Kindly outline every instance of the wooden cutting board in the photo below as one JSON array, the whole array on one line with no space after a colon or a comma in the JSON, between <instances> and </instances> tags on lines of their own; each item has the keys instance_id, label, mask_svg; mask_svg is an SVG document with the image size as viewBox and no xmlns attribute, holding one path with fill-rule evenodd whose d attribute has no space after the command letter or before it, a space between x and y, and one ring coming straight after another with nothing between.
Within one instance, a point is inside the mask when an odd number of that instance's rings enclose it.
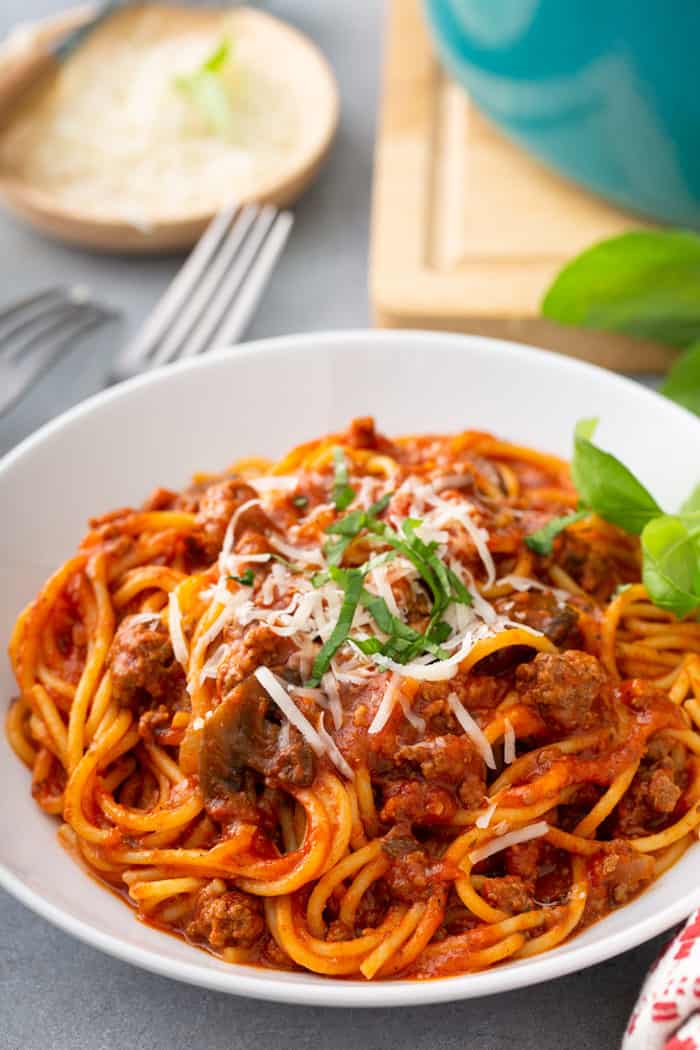
<instances>
[{"instance_id":1,"label":"wooden cutting board","mask_svg":"<svg viewBox=\"0 0 700 1050\"><path fill-rule=\"evenodd\" d=\"M625 372L664 372L676 353L669 348L613 334L560 326L539 317L539 302L561 265L595 241L650 224L605 202L550 171L504 137L471 105L465 92L443 72L432 49L422 15L420 0L389 0L383 91L376 152L370 264L370 292L376 323L383 327L437 328L512 339L545 347Z\"/></svg>"}]
</instances>

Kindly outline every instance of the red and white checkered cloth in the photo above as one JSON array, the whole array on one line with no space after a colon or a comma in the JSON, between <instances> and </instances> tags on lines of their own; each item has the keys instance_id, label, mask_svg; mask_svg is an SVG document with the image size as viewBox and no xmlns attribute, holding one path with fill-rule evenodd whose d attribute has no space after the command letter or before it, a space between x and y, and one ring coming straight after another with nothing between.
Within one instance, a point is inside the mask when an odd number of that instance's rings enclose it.
<instances>
[{"instance_id":1,"label":"red and white checkered cloth","mask_svg":"<svg viewBox=\"0 0 700 1050\"><path fill-rule=\"evenodd\" d=\"M700 1050L700 909L690 917L684 927L667 946L648 974L624 1036L621 1050Z\"/></svg>"}]
</instances>

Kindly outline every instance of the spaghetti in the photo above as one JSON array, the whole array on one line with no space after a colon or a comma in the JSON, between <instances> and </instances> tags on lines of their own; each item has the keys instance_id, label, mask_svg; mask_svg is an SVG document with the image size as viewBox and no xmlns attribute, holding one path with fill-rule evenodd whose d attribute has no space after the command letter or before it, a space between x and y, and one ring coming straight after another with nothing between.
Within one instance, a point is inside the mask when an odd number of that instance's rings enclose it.
<instances>
[{"instance_id":1,"label":"spaghetti","mask_svg":"<svg viewBox=\"0 0 700 1050\"><path fill-rule=\"evenodd\" d=\"M61 819L60 838L100 880L125 894L143 920L183 935L230 961L364 979L437 977L473 971L548 950L634 896L683 854L700 827L700 625L654 607L640 582L639 541L592 515L571 522L545 556L530 550L525 537L577 505L566 463L480 432L387 439L361 418L345 432L297 447L278 463L242 460L225 476L200 476L182 494L158 489L141 510L122 509L93 520L77 552L52 576L18 620L9 647L20 692L8 711L7 732L16 754L31 770L33 796L44 811Z\"/></svg>"}]
</instances>

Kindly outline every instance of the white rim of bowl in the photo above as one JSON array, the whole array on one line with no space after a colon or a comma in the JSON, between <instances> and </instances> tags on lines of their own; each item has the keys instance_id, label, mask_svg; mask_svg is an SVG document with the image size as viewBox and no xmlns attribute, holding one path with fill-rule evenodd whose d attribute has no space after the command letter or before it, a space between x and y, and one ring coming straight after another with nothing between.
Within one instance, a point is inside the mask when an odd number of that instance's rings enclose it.
<instances>
[{"instance_id":1,"label":"white rim of bowl","mask_svg":"<svg viewBox=\"0 0 700 1050\"><path fill-rule=\"evenodd\" d=\"M656 913L596 943L577 945L574 937L565 956L550 953L482 972L424 981L388 981L375 984L330 979L311 974L290 972L281 981L275 972L260 969L259 974L233 964L225 971L167 958L158 952L133 946L52 904L0 864L0 885L23 904L64 931L107 954L154 973L200 987L257 999L303 1005L342 1007L377 1007L433 1004L506 992L556 978L604 961L637 946L685 919L700 903L700 887ZM350 353L354 344L395 344L398 350L406 344L434 344L437 340L446 347L466 347L479 352L505 351L522 363L547 358L549 367L562 374L585 373L603 376L606 383L634 392L641 400L654 401L660 396L633 381L591 364L523 344L483 337L422 330L378 331L367 329L323 331L269 338L211 352L199 358L156 369L99 392L42 426L0 460L0 487L4 473L28 453L72 421L89 414L99 406L128 396L131 391L160 381L166 376L208 367L209 362L263 354L293 353L314 344ZM670 402L669 409L700 425L692 414Z\"/></svg>"}]
</instances>

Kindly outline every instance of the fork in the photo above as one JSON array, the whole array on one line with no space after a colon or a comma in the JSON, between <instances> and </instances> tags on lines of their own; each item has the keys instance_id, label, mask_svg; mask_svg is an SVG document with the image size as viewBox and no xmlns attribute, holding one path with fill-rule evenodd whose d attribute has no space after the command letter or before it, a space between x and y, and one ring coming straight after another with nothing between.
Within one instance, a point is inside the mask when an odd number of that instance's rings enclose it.
<instances>
[{"instance_id":1,"label":"fork","mask_svg":"<svg viewBox=\"0 0 700 1050\"><path fill-rule=\"evenodd\" d=\"M22 299L0 311L0 415L10 408L28 389L39 375L54 364L76 341L93 329L117 317L118 312L90 300L88 289L78 286L72 287L56 286Z\"/></svg>"},{"instance_id":2,"label":"fork","mask_svg":"<svg viewBox=\"0 0 700 1050\"><path fill-rule=\"evenodd\" d=\"M214 347L229 345L239 340L265 287L290 233L294 217L288 212L279 212L274 206L249 204L242 207L231 206L217 214L139 332L117 357L112 365L112 381L119 381L150 368L193 357Z\"/></svg>"}]
</instances>

